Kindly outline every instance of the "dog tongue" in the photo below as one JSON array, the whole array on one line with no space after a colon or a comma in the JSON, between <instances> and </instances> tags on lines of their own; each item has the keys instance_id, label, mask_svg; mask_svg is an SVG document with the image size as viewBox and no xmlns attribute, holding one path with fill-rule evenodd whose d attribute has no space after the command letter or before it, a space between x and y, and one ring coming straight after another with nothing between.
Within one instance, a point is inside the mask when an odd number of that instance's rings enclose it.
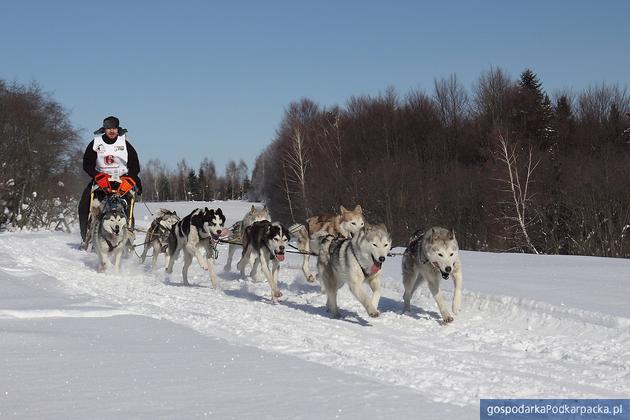
<instances>
[{"instance_id":1,"label":"dog tongue","mask_svg":"<svg viewBox=\"0 0 630 420\"><path fill-rule=\"evenodd\" d=\"M276 254L275 256L277 260L281 262L282 261L284 261L285 257L285 255L283 254Z\"/></svg>"},{"instance_id":2,"label":"dog tongue","mask_svg":"<svg viewBox=\"0 0 630 420\"><path fill-rule=\"evenodd\" d=\"M228 237L232 235L232 231L228 228L223 228L220 237L224 238L227 237Z\"/></svg>"},{"instance_id":3,"label":"dog tongue","mask_svg":"<svg viewBox=\"0 0 630 420\"><path fill-rule=\"evenodd\" d=\"M377 264L373 264L370 270L372 274L374 274L378 272L379 270L380 272L381 266L380 268Z\"/></svg>"}]
</instances>

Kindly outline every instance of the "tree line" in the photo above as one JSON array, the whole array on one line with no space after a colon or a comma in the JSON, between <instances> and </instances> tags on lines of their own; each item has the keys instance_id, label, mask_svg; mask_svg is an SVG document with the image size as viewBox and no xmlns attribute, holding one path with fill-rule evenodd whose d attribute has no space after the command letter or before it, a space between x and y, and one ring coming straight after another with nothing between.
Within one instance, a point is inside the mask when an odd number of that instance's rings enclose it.
<instances>
[{"instance_id":1,"label":"tree line","mask_svg":"<svg viewBox=\"0 0 630 420\"><path fill-rule=\"evenodd\" d=\"M564 90L548 95L536 74L527 68L516 80L500 68L493 68L482 73L469 92L455 75L435 80L431 93L415 89L401 97L391 88L376 96L352 96L344 106L322 107L308 97L288 105L273 142L257 157L252 177L252 196L266 201L274 217L287 223L302 222L309 216L337 212L339 206L362 205L369 221L383 222L390 228L396 244L403 246L416 229L438 225L455 228L460 246L466 249L630 257L630 97L626 89L614 84L597 84L578 92Z\"/></svg>"},{"instance_id":2,"label":"tree line","mask_svg":"<svg viewBox=\"0 0 630 420\"><path fill-rule=\"evenodd\" d=\"M238 200L246 198L250 185L248 165L241 159L238 164L232 160L226 165L224 175L220 176L217 172L214 162L204 157L197 170L193 168L183 159L178 162L175 169L169 168L169 166L158 159L152 159L142 167L141 176L143 183L143 191L142 196L145 201L186 201Z\"/></svg>"}]
</instances>

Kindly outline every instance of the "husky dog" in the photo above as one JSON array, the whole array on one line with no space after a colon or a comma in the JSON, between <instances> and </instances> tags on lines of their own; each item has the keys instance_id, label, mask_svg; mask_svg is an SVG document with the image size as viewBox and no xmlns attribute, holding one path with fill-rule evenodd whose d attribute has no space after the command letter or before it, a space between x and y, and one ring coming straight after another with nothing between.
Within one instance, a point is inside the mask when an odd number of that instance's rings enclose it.
<instances>
[{"instance_id":1,"label":"husky dog","mask_svg":"<svg viewBox=\"0 0 630 420\"><path fill-rule=\"evenodd\" d=\"M112 267L110 257L114 256L114 261L113 268L118 272L120 268L120 264L128 239L127 218L123 209L119 207L109 209L105 209L99 217L94 237L94 247L99 260L99 264L98 271L101 272Z\"/></svg>"},{"instance_id":2,"label":"husky dog","mask_svg":"<svg viewBox=\"0 0 630 420\"><path fill-rule=\"evenodd\" d=\"M263 208L258 208L252 205L250 210L240 222L235 223L232 227L232 234L229 238L230 242L238 242L243 243L243 234L246 228L256 222L266 220L271 221L269 211L265 205ZM224 267L224 271L229 272L231 268L234 253L239 246L235 244L231 243L229 245L227 262Z\"/></svg>"},{"instance_id":3,"label":"husky dog","mask_svg":"<svg viewBox=\"0 0 630 420\"><path fill-rule=\"evenodd\" d=\"M155 218L152 222L145 238L144 249L141 258L141 263L144 263L149 248L153 248L152 263L152 268L154 271L157 261L158 255L161 253L166 253L168 246L168 240L172 226L180 220L175 211L171 211L166 209L160 208L154 214Z\"/></svg>"},{"instance_id":4,"label":"husky dog","mask_svg":"<svg viewBox=\"0 0 630 420\"><path fill-rule=\"evenodd\" d=\"M216 244L222 231L226 219L220 208L215 210L206 208L196 209L172 226L168 240L168 247L166 253L166 270L168 274L172 273L174 263L178 256L180 251L184 250L184 262L182 273L184 285L189 285L187 278L188 269L192 262L194 255L203 269L210 272L210 277L213 287L216 287L216 274L214 270L214 261L216 257ZM206 257L202 253L202 247L206 252Z\"/></svg>"},{"instance_id":5,"label":"husky dog","mask_svg":"<svg viewBox=\"0 0 630 420\"><path fill-rule=\"evenodd\" d=\"M379 317L378 305L380 298L380 270L391 247L391 238L385 225L367 225L351 238L336 238L331 235L325 236L321 241L317 268L327 296L326 309L335 317L339 317L337 305L337 293L346 281L350 290L363 306L371 317ZM371 300L362 287L364 282L368 283L373 293Z\"/></svg>"},{"instance_id":6,"label":"husky dog","mask_svg":"<svg viewBox=\"0 0 630 420\"><path fill-rule=\"evenodd\" d=\"M434 227L425 232L418 231L411 237L402 259L402 266L403 280L405 291L403 297L405 311L410 311L410 301L415 291L422 282L426 280L430 290L437 304L445 324L454 321L453 315L449 313L439 288L440 280L452 277L454 284L454 292L452 306L453 314L458 314L461 305L462 273L461 263L458 252L458 244L453 230L438 227Z\"/></svg>"},{"instance_id":7,"label":"husky dog","mask_svg":"<svg viewBox=\"0 0 630 420\"><path fill-rule=\"evenodd\" d=\"M347 210L344 206L340 206L340 214L336 215L328 215L314 216L306 220L306 225L296 224L292 225L289 229L291 233L297 234L300 251L304 252L304 256L302 269L306 279L309 282L315 282L315 276L310 272L309 263L309 255L311 251L318 253L319 243L321 238L327 235L331 235L335 237L349 238L363 227L365 223L361 206L357 205L353 210Z\"/></svg>"},{"instance_id":8,"label":"husky dog","mask_svg":"<svg viewBox=\"0 0 630 420\"><path fill-rule=\"evenodd\" d=\"M246 228L242 235L243 241L243 253L241 258L237 265L242 277L245 278L245 268L247 264L253 262L253 266L250 275L256 273L259 266L260 266L271 287L273 301L282 296L277 284L278 279L279 263L283 261L285 257L285 250L291 237L288 229L279 223L264 220L264 221L255 222ZM269 262L272 262L272 270L269 269Z\"/></svg>"}]
</instances>

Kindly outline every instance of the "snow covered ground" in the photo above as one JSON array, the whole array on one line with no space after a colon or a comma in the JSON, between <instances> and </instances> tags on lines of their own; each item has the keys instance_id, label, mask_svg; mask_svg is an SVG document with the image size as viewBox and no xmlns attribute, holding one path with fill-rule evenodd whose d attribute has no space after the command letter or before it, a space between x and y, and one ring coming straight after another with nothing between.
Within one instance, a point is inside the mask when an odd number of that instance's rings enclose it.
<instances>
[{"instance_id":1,"label":"snow covered ground","mask_svg":"<svg viewBox=\"0 0 630 420\"><path fill-rule=\"evenodd\" d=\"M222 270L228 252L225 244L219 249L218 288L213 290L206 273L195 262L190 271L191 287L181 287L181 259L169 281L164 279L162 255L157 273L150 272L150 260L141 266L135 257L125 260L121 275L96 273L96 255L78 250L79 235L56 232L1 233L0 239L0 417L39 418L354 418L479 419L479 398L627 398L630 394L630 261L621 259L462 252L464 275L463 311L451 325L441 326L434 301L424 286L412 302L413 313L402 315L402 287L399 255L388 259L383 266L381 316L371 320L347 288L341 290L339 304L343 319L331 319L325 311L325 297L316 285L308 284L302 279L300 255L289 255L280 271L280 287L284 294L279 304L271 303L269 286ZM242 217L251 204L239 202L213 202L207 206L222 208L230 225ZM184 215L200 203L166 203L161 205ZM146 206L136 205L139 226L147 227L152 219ZM450 302L450 283L445 281L446 297ZM147 204L154 211L160 205Z\"/></svg>"}]
</instances>

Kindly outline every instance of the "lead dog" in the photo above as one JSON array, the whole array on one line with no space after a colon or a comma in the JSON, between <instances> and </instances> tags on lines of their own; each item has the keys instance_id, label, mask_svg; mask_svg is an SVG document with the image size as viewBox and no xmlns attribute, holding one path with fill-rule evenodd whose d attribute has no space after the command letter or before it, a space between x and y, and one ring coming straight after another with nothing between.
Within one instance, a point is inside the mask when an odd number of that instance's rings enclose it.
<instances>
[{"instance_id":1,"label":"lead dog","mask_svg":"<svg viewBox=\"0 0 630 420\"><path fill-rule=\"evenodd\" d=\"M378 305L380 298L380 270L391 247L391 237L384 225L367 225L351 238L336 238L331 235L324 237L321 242L317 267L327 295L326 307L333 317L339 317L337 302L337 291L347 282L351 292L364 307L371 317L379 317ZM373 293L371 300L363 289L363 283L368 283Z\"/></svg>"},{"instance_id":2,"label":"lead dog","mask_svg":"<svg viewBox=\"0 0 630 420\"><path fill-rule=\"evenodd\" d=\"M152 261L152 270L155 269L159 253L166 253L168 246L168 240L172 226L180 220L175 211L171 211L166 209L160 208L154 214L155 217L150 226L145 237L144 248L141 258L141 263L144 263L149 248L153 248Z\"/></svg>"},{"instance_id":3,"label":"lead dog","mask_svg":"<svg viewBox=\"0 0 630 420\"><path fill-rule=\"evenodd\" d=\"M454 231L439 227L433 227L425 232L417 231L410 239L409 244L403 255L402 264L403 281L405 290L403 297L404 303L404 311L410 311L410 301L414 293L420 284L426 280L430 290L437 304L444 323L451 323L455 318L449 313L440 290L440 281L452 277L454 284L454 291L452 305L453 314L458 314L461 304L461 294L463 277L461 263L458 251L458 245Z\"/></svg>"},{"instance_id":4,"label":"lead dog","mask_svg":"<svg viewBox=\"0 0 630 420\"><path fill-rule=\"evenodd\" d=\"M273 223L265 220L254 223L246 228L243 234L243 253L241 258L237 265L242 277L245 278L245 268L248 263L254 262L250 276L257 272L257 268L260 266L272 290L272 300L275 302L282 294L277 286L278 279L279 263L285 259L285 250L291 237L289 231L282 224L275 222ZM269 265L270 261L272 264L272 269L270 272Z\"/></svg>"},{"instance_id":5,"label":"lead dog","mask_svg":"<svg viewBox=\"0 0 630 420\"><path fill-rule=\"evenodd\" d=\"M180 252L184 251L184 262L182 273L184 285L189 285L187 277L188 269L192 262L193 257L196 257L203 270L210 271L210 277L213 287L216 287L216 274L214 270L214 261L216 257L216 244L222 231L225 221L225 217L220 208L216 210L206 208L196 209L173 226L169 236L166 257L166 270L168 274L172 273L174 263ZM206 257L201 253L205 249Z\"/></svg>"},{"instance_id":6,"label":"lead dog","mask_svg":"<svg viewBox=\"0 0 630 420\"><path fill-rule=\"evenodd\" d=\"M101 272L112 267L112 265L117 273L120 268L120 264L128 239L127 218L123 208L119 207L105 208L103 213L98 216L98 223L94 237L94 247L99 260L99 264L98 271ZM114 260L113 266L110 260L112 256Z\"/></svg>"},{"instance_id":7,"label":"lead dog","mask_svg":"<svg viewBox=\"0 0 630 420\"><path fill-rule=\"evenodd\" d=\"M327 235L331 235L335 237L349 238L350 237L364 227L365 223L361 206L357 205L353 210L347 210L344 206L340 206L340 213L336 215L326 215L314 216L308 219L305 225L297 224L292 225L289 229L291 233L296 234L298 238L299 249L304 255L302 270L308 282L315 282L315 276L310 272L309 263L309 255L312 250L317 255L321 238Z\"/></svg>"},{"instance_id":8,"label":"lead dog","mask_svg":"<svg viewBox=\"0 0 630 420\"><path fill-rule=\"evenodd\" d=\"M235 223L232 227L232 234L229 239L230 242L228 250L228 256L227 261L224 267L224 271L229 272L231 268L234 253L239 246L231 242L243 243L243 234L246 228L255 222L264 220L271 221L269 211L265 205L263 208L258 208L252 205L250 211L246 213L242 220L242 221Z\"/></svg>"}]
</instances>

